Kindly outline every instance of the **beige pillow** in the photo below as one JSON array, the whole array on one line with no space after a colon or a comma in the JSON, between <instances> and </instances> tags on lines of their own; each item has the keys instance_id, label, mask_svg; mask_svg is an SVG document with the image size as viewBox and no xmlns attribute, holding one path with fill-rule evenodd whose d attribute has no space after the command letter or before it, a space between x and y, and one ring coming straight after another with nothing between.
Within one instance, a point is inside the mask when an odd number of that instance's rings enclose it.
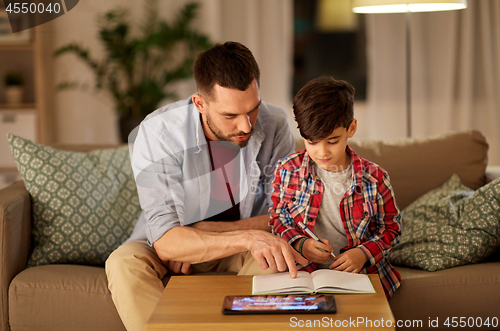
<instances>
[{"instance_id":1,"label":"beige pillow","mask_svg":"<svg viewBox=\"0 0 500 331\"><path fill-rule=\"evenodd\" d=\"M478 130L452 133L442 134L425 138L406 138L392 141L356 140L349 140L348 144L359 155L383 167L389 174L395 193L397 203L401 210L429 191L439 187L449 179L454 173L458 174L462 183L474 191L485 184L485 171L487 163L487 157L488 145L484 136Z\"/></svg>"}]
</instances>

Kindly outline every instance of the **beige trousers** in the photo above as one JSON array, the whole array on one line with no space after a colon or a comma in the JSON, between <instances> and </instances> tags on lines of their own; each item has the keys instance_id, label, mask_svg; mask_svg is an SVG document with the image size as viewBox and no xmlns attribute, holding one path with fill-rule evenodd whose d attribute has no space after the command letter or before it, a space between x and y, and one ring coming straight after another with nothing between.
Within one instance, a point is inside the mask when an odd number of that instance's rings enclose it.
<instances>
[{"instance_id":1,"label":"beige trousers","mask_svg":"<svg viewBox=\"0 0 500 331\"><path fill-rule=\"evenodd\" d=\"M109 257L106 262L105 268L108 280L108 287L112 295L112 299L123 323L128 331L146 331L146 324L154 309L163 291L168 278L164 279L168 271L158 257L154 249L148 245L146 241L133 241L118 247ZM193 273L214 272L232 272L242 275L269 274L277 272L272 270L262 270L250 252L243 252L238 254L214 261L201 263L192 265Z\"/></svg>"}]
</instances>

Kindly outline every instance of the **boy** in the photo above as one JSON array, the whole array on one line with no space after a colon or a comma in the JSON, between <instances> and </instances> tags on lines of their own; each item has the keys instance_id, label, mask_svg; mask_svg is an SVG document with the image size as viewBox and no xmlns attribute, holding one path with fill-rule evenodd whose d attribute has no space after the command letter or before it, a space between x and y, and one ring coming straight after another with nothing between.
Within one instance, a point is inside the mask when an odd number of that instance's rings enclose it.
<instances>
[{"instance_id":1,"label":"boy","mask_svg":"<svg viewBox=\"0 0 500 331\"><path fill-rule=\"evenodd\" d=\"M354 88L349 83L329 77L320 77L309 82L298 92L293 101L293 110L300 133L304 140L306 149L290 155L278 162L273 183L272 203L270 224L273 233L285 239L303 256L310 261L302 269L310 272L317 268L324 268L357 273L378 273L388 299L400 285L400 274L389 264L388 257L392 247L398 243L401 229L401 215L394 198L394 194L387 172L377 165L358 156L346 143L355 133L358 125L353 112ZM296 224L300 221L307 225L324 243L309 238ZM337 256L329 260L331 251Z\"/></svg>"}]
</instances>

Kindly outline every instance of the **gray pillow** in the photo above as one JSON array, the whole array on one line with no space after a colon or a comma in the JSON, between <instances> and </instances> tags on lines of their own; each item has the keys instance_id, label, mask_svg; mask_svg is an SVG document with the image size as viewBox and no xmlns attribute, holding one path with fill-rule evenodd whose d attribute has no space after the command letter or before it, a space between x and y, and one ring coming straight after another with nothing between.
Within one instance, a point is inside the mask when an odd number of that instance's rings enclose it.
<instances>
[{"instance_id":1,"label":"gray pillow","mask_svg":"<svg viewBox=\"0 0 500 331\"><path fill-rule=\"evenodd\" d=\"M400 244L391 251L390 260L393 264L418 268L429 271L435 271L456 266L479 262L494 252L500 245L500 178L474 191L463 185L457 175L453 175L447 182L440 187L427 193L402 211L402 233Z\"/></svg>"},{"instance_id":2,"label":"gray pillow","mask_svg":"<svg viewBox=\"0 0 500 331\"><path fill-rule=\"evenodd\" d=\"M33 221L33 251L28 262L28 266L35 266L47 264L68 263L102 266L110 253L129 237L141 211L127 146L113 149L96 150L86 153L60 151L50 147L41 145L20 137L8 135L8 141L19 171L31 196Z\"/></svg>"}]
</instances>

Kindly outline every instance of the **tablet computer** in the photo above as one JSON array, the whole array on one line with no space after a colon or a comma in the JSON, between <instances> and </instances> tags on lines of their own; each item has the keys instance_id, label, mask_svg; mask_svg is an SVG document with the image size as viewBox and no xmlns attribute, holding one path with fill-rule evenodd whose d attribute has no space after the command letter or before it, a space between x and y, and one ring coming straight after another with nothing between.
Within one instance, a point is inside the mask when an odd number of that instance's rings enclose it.
<instances>
[{"instance_id":1,"label":"tablet computer","mask_svg":"<svg viewBox=\"0 0 500 331\"><path fill-rule=\"evenodd\" d=\"M336 313L336 307L334 295L314 294L303 294L299 295L296 294L292 295L252 295L226 296L223 303L222 314L298 314L302 313L307 314L311 314L315 313L322 314L327 314Z\"/></svg>"}]
</instances>

